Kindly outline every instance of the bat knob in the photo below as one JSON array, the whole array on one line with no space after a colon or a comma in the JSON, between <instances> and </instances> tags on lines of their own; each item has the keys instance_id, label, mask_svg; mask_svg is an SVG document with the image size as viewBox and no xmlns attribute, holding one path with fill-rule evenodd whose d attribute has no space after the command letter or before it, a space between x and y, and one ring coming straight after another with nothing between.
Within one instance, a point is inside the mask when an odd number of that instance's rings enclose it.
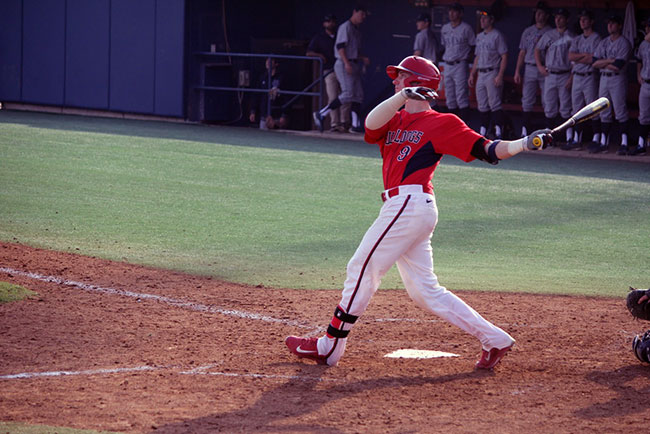
<instances>
[{"instance_id":1,"label":"bat knob","mask_svg":"<svg viewBox=\"0 0 650 434\"><path fill-rule=\"evenodd\" d=\"M543 143L543 141L541 137L537 136L535 136L532 141L533 146L537 148L538 148L542 147Z\"/></svg>"}]
</instances>

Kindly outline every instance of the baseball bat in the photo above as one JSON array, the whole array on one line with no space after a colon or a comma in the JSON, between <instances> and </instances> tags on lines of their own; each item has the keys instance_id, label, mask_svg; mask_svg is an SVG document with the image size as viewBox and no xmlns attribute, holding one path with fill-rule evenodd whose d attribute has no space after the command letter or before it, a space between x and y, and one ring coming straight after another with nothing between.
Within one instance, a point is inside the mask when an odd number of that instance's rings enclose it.
<instances>
[{"instance_id":1,"label":"baseball bat","mask_svg":"<svg viewBox=\"0 0 650 434\"><path fill-rule=\"evenodd\" d=\"M591 119L610 106L609 100L605 97L601 97L587 105L581 109L562 124L558 126L551 131L552 134L564 131L568 128L585 121ZM537 147L542 146L542 139L536 136L533 140L533 144Z\"/></svg>"}]
</instances>

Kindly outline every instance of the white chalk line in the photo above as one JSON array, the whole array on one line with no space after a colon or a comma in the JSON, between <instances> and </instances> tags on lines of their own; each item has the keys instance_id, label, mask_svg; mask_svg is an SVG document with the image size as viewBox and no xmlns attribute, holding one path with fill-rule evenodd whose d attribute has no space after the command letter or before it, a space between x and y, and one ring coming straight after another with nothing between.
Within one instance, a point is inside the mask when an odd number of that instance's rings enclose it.
<instances>
[{"instance_id":1,"label":"white chalk line","mask_svg":"<svg viewBox=\"0 0 650 434\"><path fill-rule=\"evenodd\" d=\"M76 281L70 280L55 276L48 276L26 271L18 270L6 267L0 267L0 272L18 275L41 281L76 287L86 291L117 295L138 299L152 300L185 309L202 312L213 313L273 323L277 323L290 326L307 329L315 329L315 332L323 332L325 328L290 320L276 318L261 314L231 309L226 309L178 299L153 294L143 293L139 293L131 291L99 286Z\"/></svg>"},{"instance_id":2,"label":"white chalk line","mask_svg":"<svg viewBox=\"0 0 650 434\"><path fill-rule=\"evenodd\" d=\"M89 376L126 373L133 372L171 370L183 375L206 375L227 377L244 378L274 379L281 380L320 381L341 381L343 380L308 376L292 375L282 375L253 373L223 372L218 371L214 372L209 370L219 365L210 364L190 369L165 366L141 366L126 368L114 368L90 370L68 371L26 372L15 374L0 375L0 380L7 380L62 377L67 376Z\"/></svg>"},{"instance_id":3,"label":"white chalk line","mask_svg":"<svg viewBox=\"0 0 650 434\"><path fill-rule=\"evenodd\" d=\"M43 377L56 377L65 376L88 375L98 375L128 372L143 371L149 371L158 369L159 368L148 366L138 366L140 367L124 368L118 368L74 371L59 371L37 372L29 372L14 374L0 375L0 379L25 379Z\"/></svg>"},{"instance_id":4,"label":"white chalk line","mask_svg":"<svg viewBox=\"0 0 650 434\"><path fill-rule=\"evenodd\" d=\"M304 336L308 337L315 336L326 331L325 327L290 320L275 318L267 315L230 309L226 309L202 304L153 294L143 293L138 293L131 291L99 286L66 279L55 276L47 276L32 272L19 270L0 266L0 272L19 275L41 281L76 287L88 291L118 295L139 299L146 299L160 302L181 308L195 311L213 313L286 325L306 329L313 330ZM374 322L402 322L425 323L437 323L444 321L436 319L424 320L408 318L375 318ZM519 324L503 324L503 326L513 326L537 328L545 328L546 326L540 325L536 326Z\"/></svg>"}]
</instances>

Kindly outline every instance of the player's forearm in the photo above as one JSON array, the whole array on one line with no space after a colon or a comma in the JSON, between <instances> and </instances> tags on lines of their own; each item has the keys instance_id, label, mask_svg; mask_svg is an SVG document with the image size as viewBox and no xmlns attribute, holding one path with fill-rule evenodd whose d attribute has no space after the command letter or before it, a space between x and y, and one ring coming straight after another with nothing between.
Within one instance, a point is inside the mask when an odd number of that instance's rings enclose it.
<instances>
[{"instance_id":1,"label":"player's forearm","mask_svg":"<svg viewBox=\"0 0 650 434\"><path fill-rule=\"evenodd\" d=\"M592 67L599 69L605 68L611 64L612 62L613 64L614 59L596 59L592 65Z\"/></svg>"},{"instance_id":2,"label":"player's forearm","mask_svg":"<svg viewBox=\"0 0 650 434\"><path fill-rule=\"evenodd\" d=\"M504 76L504 75L507 64L507 53L506 53L501 56L501 59L500 68L498 74L501 78Z\"/></svg>"},{"instance_id":3,"label":"player's forearm","mask_svg":"<svg viewBox=\"0 0 650 434\"><path fill-rule=\"evenodd\" d=\"M515 71L516 74L520 74L521 69L523 66L525 61L525 57L526 51L524 50L520 50L517 61Z\"/></svg>"},{"instance_id":4,"label":"player's forearm","mask_svg":"<svg viewBox=\"0 0 650 434\"><path fill-rule=\"evenodd\" d=\"M367 115L365 123L367 129L375 130L380 128L386 124L395 114L405 102L406 98L400 93L397 93L379 104Z\"/></svg>"},{"instance_id":5,"label":"player's forearm","mask_svg":"<svg viewBox=\"0 0 650 434\"><path fill-rule=\"evenodd\" d=\"M584 53L570 52L569 51L568 56L569 61L579 63L584 63L584 59L585 57Z\"/></svg>"},{"instance_id":6,"label":"player's forearm","mask_svg":"<svg viewBox=\"0 0 650 434\"><path fill-rule=\"evenodd\" d=\"M341 60L346 66L349 65L349 59L348 59L344 48L340 48L339 50L338 48L338 52Z\"/></svg>"},{"instance_id":7,"label":"player's forearm","mask_svg":"<svg viewBox=\"0 0 650 434\"><path fill-rule=\"evenodd\" d=\"M496 141L490 142L485 145L486 152L490 153L490 147L495 146L492 150L498 159L501 160L509 158L521 152L528 151L526 143L527 138L522 138L517 140L509 141Z\"/></svg>"}]
</instances>

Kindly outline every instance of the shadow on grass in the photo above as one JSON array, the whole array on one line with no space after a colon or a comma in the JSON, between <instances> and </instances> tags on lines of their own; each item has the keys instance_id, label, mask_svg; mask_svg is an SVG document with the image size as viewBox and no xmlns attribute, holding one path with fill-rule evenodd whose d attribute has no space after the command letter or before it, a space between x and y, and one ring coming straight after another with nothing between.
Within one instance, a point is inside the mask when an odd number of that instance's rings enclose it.
<instances>
[{"instance_id":1,"label":"shadow on grass","mask_svg":"<svg viewBox=\"0 0 650 434\"><path fill-rule=\"evenodd\" d=\"M380 158L377 147L361 141L338 139L264 131L254 128L218 126L212 126L201 124L181 124L153 121L120 119L2 110L0 114L0 123L16 123L36 128L89 133L114 134L158 139L191 141L239 146L336 154L373 158ZM566 175L646 183L650 184L650 171L647 164L641 164L637 161L604 160L586 159L553 155L535 155L525 154L502 162L497 166L492 166L479 162L472 163L481 167L496 170L504 169L536 173ZM467 164L452 157L446 157L443 164L448 165L463 165Z\"/></svg>"}]
</instances>

